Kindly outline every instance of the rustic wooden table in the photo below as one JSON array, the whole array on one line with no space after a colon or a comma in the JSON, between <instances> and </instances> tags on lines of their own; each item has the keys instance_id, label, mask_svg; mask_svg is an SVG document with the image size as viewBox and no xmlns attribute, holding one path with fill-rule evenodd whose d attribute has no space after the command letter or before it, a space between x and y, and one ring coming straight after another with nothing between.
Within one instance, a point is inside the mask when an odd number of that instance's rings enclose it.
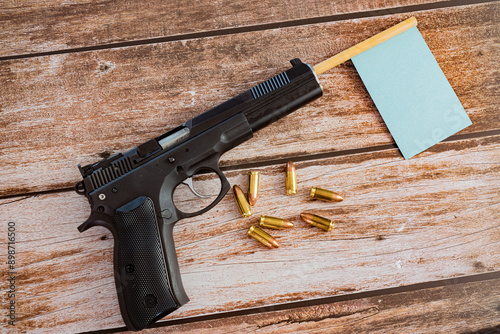
<instances>
[{"instance_id":1,"label":"rustic wooden table","mask_svg":"<svg viewBox=\"0 0 500 334\"><path fill-rule=\"evenodd\" d=\"M242 219L230 193L209 213L178 222L173 230L183 283L191 301L146 332L245 333L322 332L341 333L379 332L384 333L483 333L500 331L500 75L500 3L492 1L428 0L354 1L196 1L47 1L3 1L0 13L0 211L2 332L124 332L113 279L113 240L110 232L99 226L81 234L76 229L90 214L87 200L73 192L73 185L81 178L75 165L91 163L131 148L170 129L289 67L288 60L297 57L313 65L413 15L418 19L419 28L474 124L409 161L403 159L350 61L320 76L326 94L321 98L255 134L254 138L222 156L221 164L231 184L246 186L246 174L250 169L262 172L260 195L252 217ZM293 230L272 232L282 247L271 250L246 237L246 230L262 213L289 218L297 224ZM308 209L335 219L336 227L329 233L306 225L297 216ZM308 201L307 191L312 184L336 190L346 198L340 204ZM292 159L297 167L299 192L295 197L284 196L284 163ZM15 248L8 246L8 229L15 230ZM15 313L14 325L7 323L11 313ZM8 309L14 300L15 312Z\"/></svg>"}]
</instances>

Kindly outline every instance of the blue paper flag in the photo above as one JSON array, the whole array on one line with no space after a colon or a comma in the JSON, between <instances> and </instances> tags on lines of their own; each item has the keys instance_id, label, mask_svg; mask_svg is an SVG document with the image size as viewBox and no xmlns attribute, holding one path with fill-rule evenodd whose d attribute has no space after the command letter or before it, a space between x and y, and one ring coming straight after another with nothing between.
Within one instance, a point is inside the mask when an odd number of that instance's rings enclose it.
<instances>
[{"instance_id":1,"label":"blue paper flag","mask_svg":"<svg viewBox=\"0 0 500 334\"><path fill-rule=\"evenodd\" d=\"M405 159L410 158L457 132L472 124L459 100L417 28L414 27L352 58L354 64L368 91Z\"/></svg>"}]
</instances>

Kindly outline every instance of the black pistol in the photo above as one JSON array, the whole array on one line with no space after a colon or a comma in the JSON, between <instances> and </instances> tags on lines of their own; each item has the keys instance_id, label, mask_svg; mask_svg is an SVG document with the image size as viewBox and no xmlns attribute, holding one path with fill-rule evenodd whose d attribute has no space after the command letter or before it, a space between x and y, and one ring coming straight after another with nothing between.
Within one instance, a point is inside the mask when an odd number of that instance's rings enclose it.
<instances>
[{"instance_id":1,"label":"black pistol","mask_svg":"<svg viewBox=\"0 0 500 334\"><path fill-rule=\"evenodd\" d=\"M293 58L291 68L190 120L176 128L156 138L150 140L124 153L120 153L96 163L79 167L83 180L75 185L76 192L87 197L90 203L91 211L89 218L78 227L80 233L96 225L105 227L112 232L114 239L114 275L122 317L129 330L142 330L189 301L182 285L172 233L174 225L178 220L202 214L215 206L224 196L231 186L219 168L219 160L222 154L252 137L254 132L272 123L322 95L322 88L312 67ZM199 197L202 206L195 208L183 205L182 197L177 202L175 193L183 186ZM204 183L213 183L206 177L207 173L215 174L215 192L204 189ZM192 181L197 178L201 179L201 187L195 188Z\"/></svg>"}]
</instances>

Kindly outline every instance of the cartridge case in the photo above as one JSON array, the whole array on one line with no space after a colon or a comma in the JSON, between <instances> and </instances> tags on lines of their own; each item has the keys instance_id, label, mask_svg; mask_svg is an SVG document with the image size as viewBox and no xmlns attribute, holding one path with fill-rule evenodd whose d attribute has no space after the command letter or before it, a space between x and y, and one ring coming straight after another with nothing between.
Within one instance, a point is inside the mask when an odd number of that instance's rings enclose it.
<instances>
[{"instance_id":1,"label":"cartridge case","mask_svg":"<svg viewBox=\"0 0 500 334\"><path fill-rule=\"evenodd\" d=\"M325 201L334 202L338 202L343 201L343 197L339 194L330 190L320 188L316 187L311 187L310 193L310 197L320 200Z\"/></svg>"},{"instance_id":2,"label":"cartridge case","mask_svg":"<svg viewBox=\"0 0 500 334\"><path fill-rule=\"evenodd\" d=\"M308 213L303 213L299 216L306 222L312 225L320 228L326 231L331 231L334 225L334 221L320 216Z\"/></svg>"},{"instance_id":3,"label":"cartridge case","mask_svg":"<svg viewBox=\"0 0 500 334\"><path fill-rule=\"evenodd\" d=\"M247 195L248 197L248 201L251 206L255 205L257 199L259 183L260 173L256 171L250 171L248 175L249 176L248 185L248 191Z\"/></svg>"},{"instance_id":4,"label":"cartridge case","mask_svg":"<svg viewBox=\"0 0 500 334\"><path fill-rule=\"evenodd\" d=\"M278 248L279 246L278 242L270 235L264 231L257 227L252 225L249 229L247 233L249 237L251 237L265 245L270 248Z\"/></svg>"},{"instance_id":5,"label":"cartridge case","mask_svg":"<svg viewBox=\"0 0 500 334\"><path fill-rule=\"evenodd\" d=\"M245 195L239 186L235 185L233 187L233 192L235 199L236 202L241 213L243 217L247 217L252 215L251 209L249 204L245 196Z\"/></svg>"},{"instance_id":6,"label":"cartridge case","mask_svg":"<svg viewBox=\"0 0 500 334\"><path fill-rule=\"evenodd\" d=\"M295 225L289 220L275 217L262 215L260 218L259 224L262 228L263 227L274 229L278 229L291 228Z\"/></svg>"},{"instance_id":7,"label":"cartridge case","mask_svg":"<svg viewBox=\"0 0 500 334\"><path fill-rule=\"evenodd\" d=\"M287 165L286 166L286 194L289 195L296 195L297 193L297 180L295 167L292 161L288 161Z\"/></svg>"}]
</instances>

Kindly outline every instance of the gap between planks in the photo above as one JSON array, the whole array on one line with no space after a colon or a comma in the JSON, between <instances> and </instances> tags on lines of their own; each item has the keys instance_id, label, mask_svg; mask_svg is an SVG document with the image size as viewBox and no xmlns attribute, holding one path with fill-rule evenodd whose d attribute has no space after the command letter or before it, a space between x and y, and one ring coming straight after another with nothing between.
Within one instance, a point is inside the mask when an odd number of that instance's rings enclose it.
<instances>
[{"instance_id":1,"label":"gap between planks","mask_svg":"<svg viewBox=\"0 0 500 334\"><path fill-rule=\"evenodd\" d=\"M243 33L292 27L331 22L343 21L397 14L413 12L414 11L426 11L430 10L493 3L497 2L493 0L453 0L451 1L443 1L432 3L411 5L394 8L377 9L364 12L346 13L302 19L271 23L251 25L241 27L220 29L194 33L188 33L169 36L135 40L124 42L110 43L99 45L64 49L42 52L38 52L6 56L0 57L0 61L40 57L63 54L112 49L127 47L195 39Z\"/></svg>"}]
</instances>

